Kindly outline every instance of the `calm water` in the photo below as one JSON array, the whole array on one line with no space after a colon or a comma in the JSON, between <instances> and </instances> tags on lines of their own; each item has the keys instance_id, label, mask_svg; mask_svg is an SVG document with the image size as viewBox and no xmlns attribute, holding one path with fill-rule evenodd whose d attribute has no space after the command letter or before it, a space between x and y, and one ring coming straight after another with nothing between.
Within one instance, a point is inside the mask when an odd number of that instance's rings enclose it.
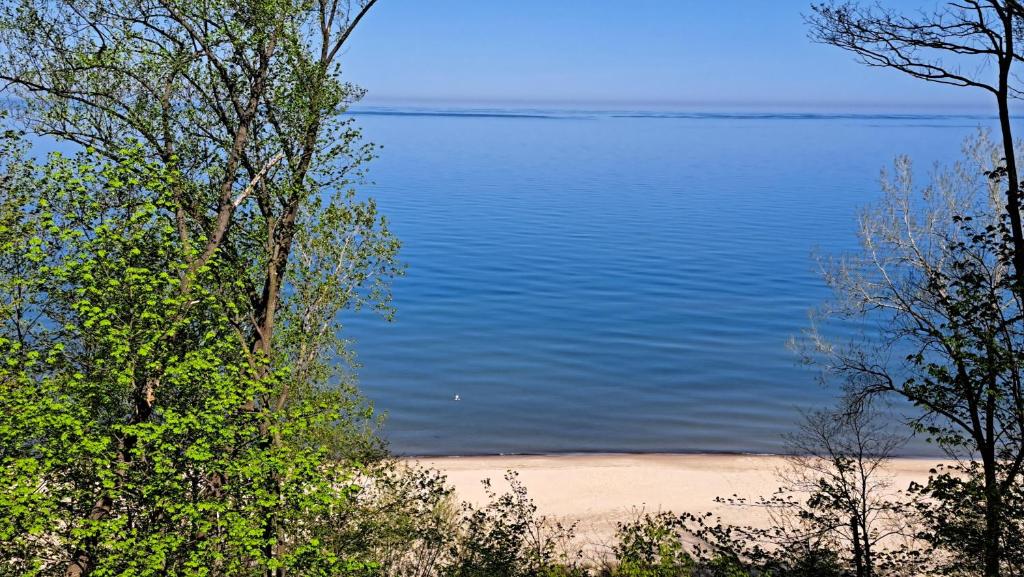
<instances>
[{"instance_id":1,"label":"calm water","mask_svg":"<svg viewBox=\"0 0 1024 577\"><path fill-rule=\"evenodd\" d=\"M956 157L964 137L991 120L969 117L903 116L551 114L423 114L358 114L367 136L385 147L372 169L372 192L403 242L408 274L394 285L397 319L390 325L368 315L355 315L345 327L359 354L361 388L387 415L386 435L401 454L469 454L559 452L739 451L772 452L782 449L781 434L792 429L800 409L829 403L836 391L817 384L814 371L799 365L785 342L807 325L807 312L828 296L811 257L813 251L837 252L853 248L856 210L878 196L878 172L897 154L908 153L923 167ZM907 453L935 452L918 441Z\"/></svg>"}]
</instances>

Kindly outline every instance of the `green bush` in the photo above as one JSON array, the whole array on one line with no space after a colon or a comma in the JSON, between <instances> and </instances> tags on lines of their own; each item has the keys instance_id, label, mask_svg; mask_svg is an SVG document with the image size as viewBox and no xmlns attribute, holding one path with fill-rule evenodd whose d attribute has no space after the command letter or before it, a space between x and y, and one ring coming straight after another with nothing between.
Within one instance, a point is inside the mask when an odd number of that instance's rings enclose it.
<instances>
[{"instance_id":1,"label":"green bush","mask_svg":"<svg viewBox=\"0 0 1024 577\"><path fill-rule=\"evenodd\" d=\"M490 502L480 509L468 503L464 504L459 531L449 548L450 559L440 573L445 577L573 577L586 575L586 571L580 566L579 554L572 556L566 553L565 545L573 539L574 526L564 526L537 515L537 507L528 496L526 489L518 479L517 473L510 471L504 476L510 487L509 492L499 495L492 490L489 480L484 482Z\"/></svg>"},{"instance_id":2,"label":"green bush","mask_svg":"<svg viewBox=\"0 0 1024 577\"><path fill-rule=\"evenodd\" d=\"M624 577L691 577L696 567L694 560L684 549L680 533L684 528L680 518L666 512L653 515L646 514L638 520L627 523L620 523L617 534L618 544L613 548L617 564L615 574Z\"/></svg>"}]
</instances>

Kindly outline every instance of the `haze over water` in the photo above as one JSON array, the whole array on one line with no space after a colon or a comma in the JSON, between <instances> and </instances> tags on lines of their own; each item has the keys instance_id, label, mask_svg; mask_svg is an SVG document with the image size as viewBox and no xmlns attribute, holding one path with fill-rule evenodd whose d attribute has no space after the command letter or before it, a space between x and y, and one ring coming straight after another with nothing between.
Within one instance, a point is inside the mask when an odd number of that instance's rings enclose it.
<instances>
[{"instance_id":1,"label":"haze over water","mask_svg":"<svg viewBox=\"0 0 1024 577\"><path fill-rule=\"evenodd\" d=\"M401 239L408 275L395 282L396 321L389 325L366 313L348 317L344 334L357 342L360 387L388 417L384 432L396 453L417 455L574 452L779 452L803 409L826 406L837 392L816 382L816 370L801 366L785 342L808 326L807 312L829 296L811 256L855 249L856 213L879 196L879 172L898 154L910 154L923 177L933 162L956 160L964 137L993 121L983 116L768 113L596 113L494 110L363 109L356 115L368 138L384 147L371 169L371 193ZM907 445L906 454L937 454L919 439Z\"/></svg>"}]
</instances>

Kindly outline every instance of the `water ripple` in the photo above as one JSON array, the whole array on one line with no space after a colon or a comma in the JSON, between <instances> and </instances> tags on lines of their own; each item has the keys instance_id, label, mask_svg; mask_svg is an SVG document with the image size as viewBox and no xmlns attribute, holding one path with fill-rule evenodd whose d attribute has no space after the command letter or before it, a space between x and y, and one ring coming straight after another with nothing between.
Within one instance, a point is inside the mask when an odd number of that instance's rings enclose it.
<instances>
[{"instance_id":1,"label":"water ripple","mask_svg":"<svg viewBox=\"0 0 1024 577\"><path fill-rule=\"evenodd\" d=\"M778 451L802 409L829 403L836 391L818 385L815 372L798 364L785 342L807 326L806 313L830 295L816 275L811 252L832 253L854 249L856 210L876 197L878 169L900 153L912 154L920 166L954 158L972 122L987 123L987 117L915 115L691 114L573 114L484 110L463 112L363 110L359 119L367 134L386 147L374 168L372 193L402 240L409 274L395 283L396 322L388 325L365 314L345 319L346 336L356 340L362 389L389 415L386 432L396 452L412 455L616 451ZM854 335L858 327L846 324L830 329L840 338ZM907 449L912 455L935 451L918 442ZM551 123L549 118L581 118L587 122ZM927 124L950 128L942 139Z\"/></svg>"}]
</instances>

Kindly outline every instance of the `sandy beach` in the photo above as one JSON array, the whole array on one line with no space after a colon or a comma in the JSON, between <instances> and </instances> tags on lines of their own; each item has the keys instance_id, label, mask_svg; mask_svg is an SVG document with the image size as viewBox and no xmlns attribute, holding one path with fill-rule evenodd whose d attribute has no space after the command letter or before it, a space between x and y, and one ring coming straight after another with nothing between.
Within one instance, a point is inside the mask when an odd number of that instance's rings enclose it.
<instances>
[{"instance_id":1,"label":"sandy beach","mask_svg":"<svg viewBox=\"0 0 1024 577\"><path fill-rule=\"evenodd\" d=\"M508 469L516 470L541 514L563 521L578 521L578 536L586 543L610 543L617 522L634 518L639 511L713 512L729 523L758 525L766 521L763 512L753 508L716 503L714 498L736 496L754 498L772 493L779 485L778 472L787 465L783 457L754 455L684 454L615 454L609 455L502 456L420 458L408 460L445 472L460 499L476 503L485 502L485 493L480 481L489 478L499 493L508 487L502 478ZM925 481L929 470L939 459L893 459L887 473L894 489L905 489L911 481Z\"/></svg>"}]
</instances>

